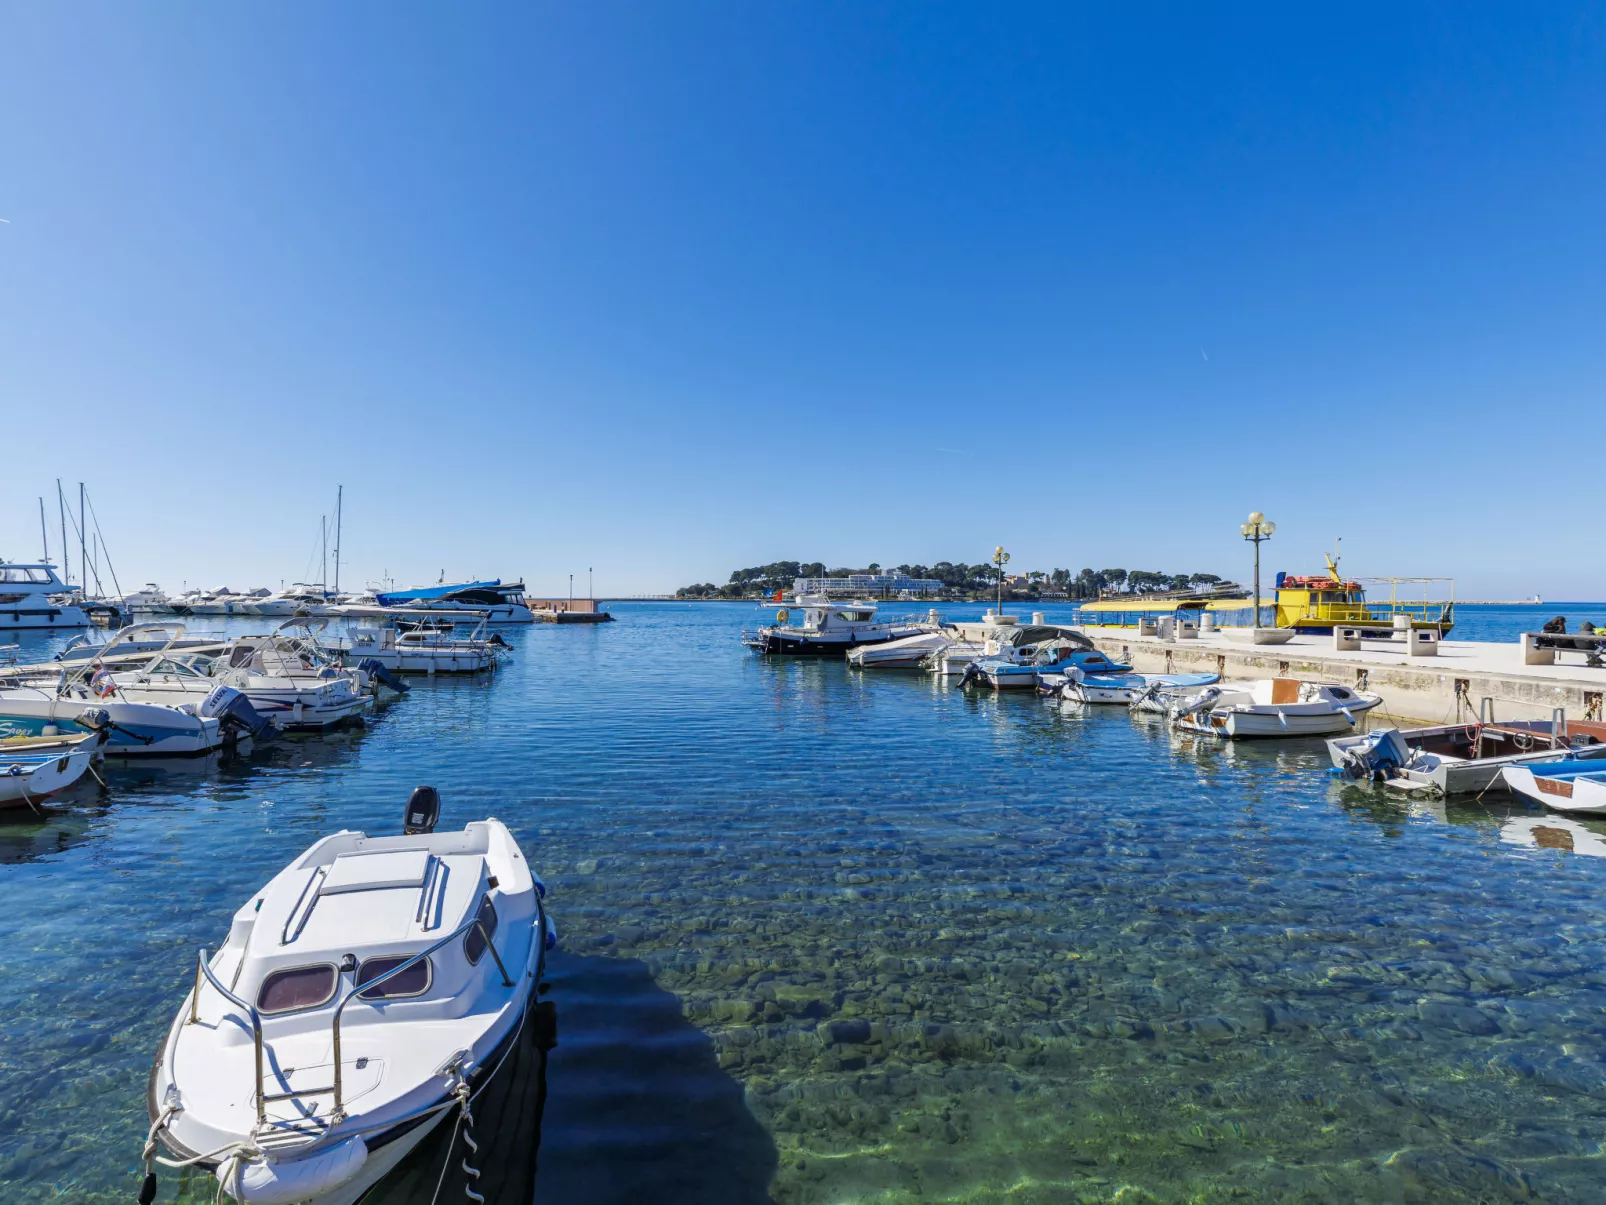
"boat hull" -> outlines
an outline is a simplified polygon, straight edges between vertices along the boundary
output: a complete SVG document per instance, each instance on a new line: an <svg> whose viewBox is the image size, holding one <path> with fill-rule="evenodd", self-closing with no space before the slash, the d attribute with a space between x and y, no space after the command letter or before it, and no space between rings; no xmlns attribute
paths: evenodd
<svg viewBox="0 0 1606 1205"><path fill-rule="evenodd" d="M1284 714L1234 711L1225 713L1213 712L1199 718L1179 718L1176 726L1188 731L1235 739L1325 736L1352 731L1357 727L1361 711L1353 711L1354 721L1342 713Z"/></svg>
<svg viewBox="0 0 1606 1205"><path fill-rule="evenodd" d="M95 751L87 744L62 752L27 752L0 747L0 808L27 807L30 803L71 786L87 772Z"/></svg>
<svg viewBox="0 0 1606 1205"><path fill-rule="evenodd" d="M42 697L0 699L0 738L18 736L35 737L52 735L48 728L60 734L81 734L84 730L75 723L75 717L89 709L104 709L114 725L102 750L106 756L120 758L194 756L214 752L224 741L218 720L192 716L160 704L106 700L66 700Z"/></svg>
<svg viewBox="0 0 1606 1205"><path fill-rule="evenodd" d="M750 646L758 653L768 655L814 657L829 656L841 656L847 652L868 645L886 644L897 637L889 635L860 639L849 637L841 639L784 636L766 632L756 637Z"/></svg>
<svg viewBox="0 0 1606 1205"><path fill-rule="evenodd" d="M46 605L39 601L17 606L0 606L0 632L46 629L73 629L90 627L90 621L86 613L76 605L60 606Z"/></svg>
<svg viewBox="0 0 1606 1205"><path fill-rule="evenodd" d="M1566 777L1552 777L1537 773L1542 767L1515 765L1503 767L1500 772L1505 783L1512 791L1558 812L1585 815L1606 815L1606 763L1597 772Z"/></svg>

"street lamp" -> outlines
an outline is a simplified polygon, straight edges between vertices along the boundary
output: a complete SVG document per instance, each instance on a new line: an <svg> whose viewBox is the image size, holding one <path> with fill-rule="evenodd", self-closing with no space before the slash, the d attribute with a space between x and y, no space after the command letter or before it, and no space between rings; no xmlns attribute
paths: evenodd
<svg viewBox="0 0 1606 1205"><path fill-rule="evenodd" d="M998 600L996 614L1002 616L1002 587L1004 575L1003 567L1010 559L1010 555L1001 546L997 546L992 560L998 571Z"/></svg>
<svg viewBox="0 0 1606 1205"><path fill-rule="evenodd" d="M1256 511L1249 514L1247 522L1241 524L1240 529L1243 538L1254 543L1255 547L1254 580L1254 609L1253 628L1261 627L1260 553L1260 543L1272 537L1276 529L1275 523L1265 518L1263 512Z"/></svg>

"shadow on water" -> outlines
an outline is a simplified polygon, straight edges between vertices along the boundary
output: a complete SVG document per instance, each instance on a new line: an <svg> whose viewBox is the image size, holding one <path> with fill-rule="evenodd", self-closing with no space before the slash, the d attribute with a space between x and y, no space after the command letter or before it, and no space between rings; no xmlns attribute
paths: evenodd
<svg viewBox="0 0 1606 1205"><path fill-rule="evenodd" d="M768 1186L777 1166L777 1151L766 1129L748 1112L741 1087L720 1070L712 1042L682 1016L679 998L657 986L648 965L638 960L557 954L548 966L549 1000L557 1004L557 1047L546 1054L532 1027L519 1044L516 1058L475 1103L476 1164L483 1174L475 1187L491 1205L622 1205L629 1203L771 1205ZM463 1146L448 1121L364 1199L364 1205L431 1205L440 1183L440 1202L464 1201Z"/></svg>
<svg viewBox="0 0 1606 1205"><path fill-rule="evenodd" d="M550 1055L551 1084L544 1119L549 1148L535 1186L538 1205L620 1205L636 1202L766 1205L779 1156L769 1133L747 1109L742 1087L719 1068L714 1046L706 1034L683 1017L679 998L658 986L648 965L640 960L562 954L553 958L548 976L559 1011L559 1045Z"/></svg>

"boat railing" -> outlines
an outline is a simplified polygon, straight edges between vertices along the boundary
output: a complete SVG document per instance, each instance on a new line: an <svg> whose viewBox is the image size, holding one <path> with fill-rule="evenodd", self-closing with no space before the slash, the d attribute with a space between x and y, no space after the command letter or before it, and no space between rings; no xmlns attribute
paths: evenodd
<svg viewBox="0 0 1606 1205"><path fill-rule="evenodd" d="M266 1099L262 1090L264 1048L261 1016L255 1006L237 996L220 982L209 966L207 952L203 947L198 953L196 977L191 996L189 1024L199 1023L199 1000L203 976L224 998L247 1014L252 1026L254 1046L257 1120L259 1126L266 1122Z"/></svg>
<svg viewBox="0 0 1606 1205"><path fill-rule="evenodd" d="M478 916L422 951L386 972L352 988L336 1007L332 1025L332 1040L333 1084L331 1088L306 1090L267 1099L284 1099L300 1095L332 1092L334 1099L332 1121L339 1121L344 1117L341 1048L341 1021L345 1009L353 999L373 989L425 959L431 954L477 928L481 933L503 979L503 986L510 987L514 984L494 944L491 934ZM544 912L538 901L537 918L539 930L532 939L541 943L545 938Z"/></svg>
<svg viewBox="0 0 1606 1205"><path fill-rule="evenodd" d="M344 1118L341 1052L341 1022L345 1008L356 997L368 992L418 963L451 942L478 928L483 935L505 986L512 987L514 982L482 921L476 917L392 969L350 989L335 1008L332 1024L333 1084L327 1087L295 1089L280 1093L265 1093L263 1085L264 1059L264 1041L261 1015L257 1008L225 987L211 970L205 949L199 950L194 988L192 992L189 1024L198 1023L200 991L203 977L220 995L249 1017L253 1034L256 1084L255 1096L258 1126L266 1125L268 1103L332 1093L334 1100L331 1123ZM544 911L538 903L537 916L539 928L534 940L545 941Z"/></svg>

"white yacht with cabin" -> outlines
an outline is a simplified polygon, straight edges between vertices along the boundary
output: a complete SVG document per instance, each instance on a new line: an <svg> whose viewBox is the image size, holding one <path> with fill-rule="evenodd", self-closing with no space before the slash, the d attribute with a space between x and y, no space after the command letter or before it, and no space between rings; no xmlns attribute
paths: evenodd
<svg viewBox="0 0 1606 1205"><path fill-rule="evenodd" d="M150 1076L147 1105L150 1123L142 1201L156 1196L155 1164L197 1168L216 1176L220 1192L249 1205L351 1205L442 1123L472 1130L472 1104L520 1041L534 1038L548 1006L536 1004L546 954L556 943L556 930L544 910L545 889L504 824L494 818L472 822L459 832L435 833L440 797L432 787L419 787L408 802L403 835L385 837L344 830L317 842L242 903L218 952L199 951L192 989L174 1017ZM478 1144L463 1143L465 1160Z"/></svg>
<svg viewBox="0 0 1606 1205"><path fill-rule="evenodd" d="M75 601L53 601L54 596L69 595L71 588L58 577L53 563L43 562L0 562L0 634L29 629L71 629L88 627L91 623L87 612Z"/></svg>
<svg viewBox="0 0 1606 1205"><path fill-rule="evenodd" d="M762 654L815 656L840 655L864 645L885 643L926 632L930 625L917 620L877 621L877 605L873 602L832 600L823 596L799 595L792 606L778 604L775 624L742 633L743 644Z"/></svg>

